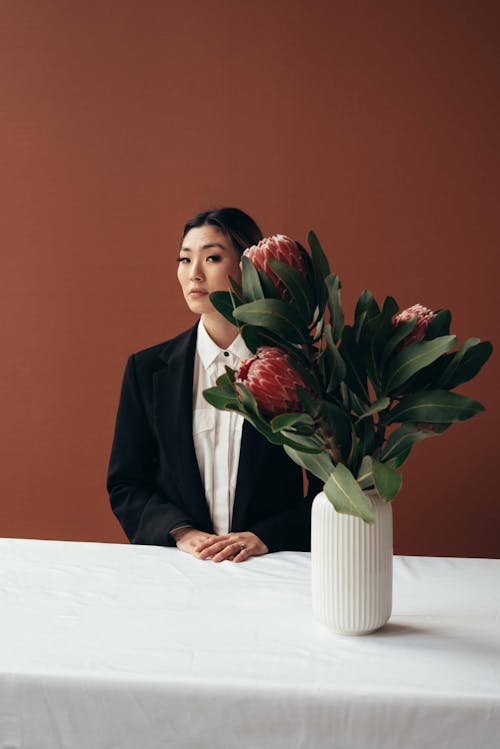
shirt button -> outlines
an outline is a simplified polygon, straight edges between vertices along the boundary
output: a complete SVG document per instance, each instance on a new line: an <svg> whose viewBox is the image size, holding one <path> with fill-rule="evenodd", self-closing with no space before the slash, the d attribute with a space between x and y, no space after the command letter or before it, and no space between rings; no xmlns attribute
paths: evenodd
<svg viewBox="0 0 500 749"><path fill-rule="evenodd" d="M225 357L229 357L229 355L230 355L228 351L224 351L224 355Z"/></svg>

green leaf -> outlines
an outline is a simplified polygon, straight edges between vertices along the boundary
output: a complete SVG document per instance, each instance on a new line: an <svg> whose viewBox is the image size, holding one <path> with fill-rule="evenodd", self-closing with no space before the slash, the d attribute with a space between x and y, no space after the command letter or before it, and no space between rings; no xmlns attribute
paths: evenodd
<svg viewBox="0 0 500 749"><path fill-rule="evenodd" d="M320 412L325 420L326 420L333 435L336 445L340 452L344 461L347 460L351 449L352 438L351 425L349 418L345 411L333 403L323 400L320 406Z"/></svg>
<svg viewBox="0 0 500 749"><path fill-rule="evenodd" d="M304 322L307 326L311 322L313 313L313 305L312 294L306 278L297 270L288 263L271 258L269 262L270 267L286 287L295 303L296 307Z"/></svg>
<svg viewBox="0 0 500 749"><path fill-rule="evenodd" d="M323 334L325 327L325 315L323 314L320 318L315 321L313 330L311 332L313 339L314 343L320 340Z"/></svg>
<svg viewBox="0 0 500 749"><path fill-rule="evenodd" d="M249 258L244 255L241 257L242 271L242 288L244 296L246 302L252 302L257 300L264 299L264 294L257 269L255 267Z"/></svg>
<svg viewBox="0 0 500 749"><path fill-rule="evenodd" d="M429 341L424 341L412 344L400 351L389 364L386 372L384 376L385 381L384 388L384 392L397 392L397 389L401 386L411 377L426 366L434 362L437 358L451 349L455 344L456 340L456 336L445 336Z"/></svg>
<svg viewBox="0 0 500 749"><path fill-rule="evenodd" d="M461 395L445 390L429 390L406 395L389 414L388 423L403 422L416 422L446 424L467 419L484 410L483 406L478 402Z"/></svg>
<svg viewBox="0 0 500 749"><path fill-rule="evenodd" d="M283 444L309 454L317 454L323 452L323 446L322 442L315 434L311 435L306 435L299 433L296 431L291 432L284 429L280 434L283 439Z"/></svg>
<svg viewBox="0 0 500 749"><path fill-rule="evenodd" d="M284 447L286 453L295 463L309 471L323 482L327 481L334 467L333 462L328 454L324 452L313 454L307 454L287 446Z"/></svg>
<svg viewBox="0 0 500 749"><path fill-rule="evenodd" d="M325 336L326 346L324 353L327 359L329 367L329 374L327 386L327 392L332 392L337 389L346 376L346 365L334 342L330 325L326 325L324 333Z"/></svg>
<svg viewBox="0 0 500 749"><path fill-rule="evenodd" d="M471 338L464 342L456 354L451 360L438 383L438 387L443 387L448 389L452 389L463 383L468 381L476 375L491 355L493 349L492 345L489 341L479 342L479 339Z"/></svg>
<svg viewBox="0 0 500 749"><path fill-rule="evenodd" d="M361 350L356 340L353 329L349 326L345 326L341 343L339 349L340 354L345 362L347 367L345 380L350 390L360 397L364 403L369 403L369 398L364 363Z"/></svg>
<svg viewBox="0 0 500 749"><path fill-rule="evenodd" d="M387 397L382 397L371 404L369 408L362 413L358 418L358 422L365 418L381 411L389 407L391 400Z"/></svg>
<svg viewBox="0 0 500 749"><path fill-rule="evenodd" d="M364 325L367 318L367 312L365 309L360 315L357 320L354 327L355 337L357 342L359 343Z"/></svg>
<svg viewBox="0 0 500 749"><path fill-rule="evenodd" d="M305 389L300 388L296 388L296 392L298 396L300 402L303 407L308 414L315 420L319 415L320 407L320 403L318 399L312 395L310 391Z"/></svg>
<svg viewBox="0 0 500 749"><path fill-rule="evenodd" d="M347 410L351 410L358 416L362 414L365 409L369 404L368 401L361 400L353 391L348 388L348 392L350 407L347 406L347 401L345 400L345 396L343 396L344 400L344 404Z"/></svg>
<svg viewBox="0 0 500 749"><path fill-rule="evenodd" d="M368 375L377 391L381 383L381 362L383 351L388 339L392 334L393 328L392 319L398 308L396 301L391 297L387 297L379 314L366 321L361 332L359 344Z"/></svg>
<svg viewBox="0 0 500 749"><path fill-rule="evenodd" d="M447 361L447 365L440 377L438 387L444 389L450 389L449 384L452 380L453 376L458 368L466 353L470 348L476 345L481 341L477 338L470 338L463 342L457 352L449 356Z"/></svg>
<svg viewBox="0 0 500 749"><path fill-rule="evenodd" d="M341 382L339 390L341 399L342 405L345 411L349 413L353 410L352 404L352 400L353 394L347 386L345 382ZM360 412L363 411L361 407Z"/></svg>
<svg viewBox="0 0 500 749"><path fill-rule="evenodd" d="M304 329L303 321L290 304L281 300L262 299L238 307L234 312L234 317L240 322L263 327L268 329L283 339L285 343L304 343L308 338L307 333Z"/></svg>
<svg viewBox="0 0 500 749"><path fill-rule="evenodd" d="M321 317L326 303L327 295L325 280L330 273L330 269L328 261L323 251L315 232L311 230L307 237L309 246L311 250L313 273L313 279L317 303Z"/></svg>
<svg viewBox="0 0 500 749"><path fill-rule="evenodd" d="M282 299L280 294L272 282L264 271L259 269L258 273L261 284L265 297L271 299Z"/></svg>
<svg viewBox="0 0 500 749"><path fill-rule="evenodd" d="M284 341L282 337L263 327L245 324L240 328L240 332L245 343L250 350L255 353L260 346L269 346L279 348L286 352L290 358L293 358L294 366L296 361L300 362L303 366L308 366L308 360L297 345Z"/></svg>
<svg viewBox="0 0 500 749"><path fill-rule="evenodd" d="M406 450L400 453L390 460L384 463L395 469L399 468L405 461L411 452L411 448L407 448Z"/></svg>
<svg viewBox="0 0 500 749"><path fill-rule="evenodd" d="M335 343L337 343L341 337L344 325L344 315L341 304L340 293L341 284L338 276L331 274L325 279L328 295L327 299L330 313L332 336Z"/></svg>
<svg viewBox="0 0 500 749"><path fill-rule="evenodd" d="M230 405L232 406L239 405L239 398L233 386L227 385L218 385L220 386L210 388L203 391L203 395L206 401L218 409L225 410Z"/></svg>
<svg viewBox="0 0 500 749"><path fill-rule="evenodd" d="M273 432L289 429L298 425L306 425L314 427L314 421L308 414L302 413L285 413L274 417L270 422L271 428Z"/></svg>
<svg viewBox="0 0 500 749"><path fill-rule="evenodd" d="M439 337L449 335L451 322L451 314L449 310L442 309L438 311L427 327L424 340L432 340Z"/></svg>
<svg viewBox="0 0 500 749"><path fill-rule="evenodd" d="M400 489L402 484L402 479L401 475L397 473L395 469L369 456L365 456L362 461L358 473L357 480L361 488L366 489L374 487L381 498L387 501L391 501L396 496Z"/></svg>
<svg viewBox="0 0 500 749"><path fill-rule="evenodd" d="M320 395L322 391L321 385L319 383L314 370L310 365L311 364L302 358L296 357L294 352L287 352L287 360L290 365L302 379L304 383L311 392L313 394Z"/></svg>
<svg viewBox="0 0 500 749"><path fill-rule="evenodd" d="M250 350L251 352L255 354L258 348L262 346L276 346L281 345L282 338L277 337L271 341L269 337L271 334L265 329L261 327L247 324L243 324L240 329L240 333L246 345Z"/></svg>
<svg viewBox="0 0 500 749"><path fill-rule="evenodd" d="M375 431L373 417L367 417L367 418L357 422L355 426L355 432L358 436L359 440L359 446L361 455L372 453L375 447Z"/></svg>
<svg viewBox="0 0 500 749"><path fill-rule="evenodd" d="M370 291L365 289L360 296L356 305L355 311L354 324L354 328L356 339L359 341L362 329L364 323L380 313L380 309L378 305Z"/></svg>
<svg viewBox="0 0 500 749"><path fill-rule="evenodd" d="M348 514L360 517L366 522L374 522L375 517L371 502L360 487L350 470L340 462L334 469L331 474L325 485L324 491L337 512Z"/></svg>
<svg viewBox="0 0 500 749"><path fill-rule="evenodd" d="M414 444L422 440L436 435L436 433L420 429L413 423L405 423L393 431L380 453L378 457L380 461L386 463L394 460L401 455L407 456Z"/></svg>
<svg viewBox="0 0 500 749"><path fill-rule="evenodd" d="M357 481L362 489L366 490L374 487L374 481L372 469L372 457L368 455L365 455L362 460L359 467L357 475Z"/></svg>
<svg viewBox="0 0 500 749"><path fill-rule="evenodd" d="M359 466L363 455L363 451L361 441L357 439L354 429L352 429L352 441L351 452L348 459L345 464L350 468L351 472L355 472Z"/></svg>
<svg viewBox="0 0 500 749"><path fill-rule="evenodd" d="M305 452L316 453L322 449L314 435L307 438L301 435L293 435L293 438L286 434L273 432L266 420L260 415L257 402L250 390L240 383L238 383L238 389L241 404L240 413L271 443L284 446L286 445Z"/></svg>
<svg viewBox="0 0 500 749"><path fill-rule="evenodd" d="M256 427L268 440L274 444L280 445L283 447L288 447L302 452L305 454L317 454L321 452L322 448L314 437L306 436L294 433L289 433L284 431L277 433L270 432L269 434L265 434L259 427ZM246 418L253 423L252 419L248 417L244 417Z"/></svg>
<svg viewBox="0 0 500 749"><path fill-rule="evenodd" d="M411 321L401 324L396 327L394 332L385 345L382 352L381 361L381 365L382 369L398 345L412 332L415 327L417 320L416 315Z"/></svg>
<svg viewBox="0 0 500 749"><path fill-rule="evenodd" d="M232 386L235 381L236 377L236 372L229 367L225 365L225 373L220 375L216 380L216 384L219 386Z"/></svg>
<svg viewBox="0 0 500 749"><path fill-rule="evenodd" d="M402 484L402 476L397 471L383 463L373 459L372 462L372 470L375 486L378 493L381 498L387 501L391 501L396 496L400 489Z"/></svg>
<svg viewBox="0 0 500 749"><path fill-rule="evenodd" d="M238 306L244 302L244 296L242 286L233 278L229 277L229 281L232 293L235 299L239 304L235 305Z"/></svg>
<svg viewBox="0 0 500 749"><path fill-rule="evenodd" d="M311 425L305 422L298 422L293 425L293 428L281 431L283 434L291 438L292 436L298 439L305 437L309 438L314 436L314 444L317 445L319 450L323 450L323 444L317 436L316 425Z"/></svg>
<svg viewBox="0 0 500 749"><path fill-rule="evenodd" d="M224 291L214 291L209 296L210 301L216 310L234 326L238 327L238 323L233 315L234 310L236 306L230 292Z"/></svg>
<svg viewBox="0 0 500 749"><path fill-rule="evenodd" d="M244 407L246 413L254 418L257 423L262 422L264 423L262 425L266 432L270 432L272 431L267 423L260 414L257 402L251 391L240 382L238 386L239 399Z"/></svg>
<svg viewBox="0 0 500 749"><path fill-rule="evenodd" d="M236 374L230 367L226 367L226 372L217 378L215 387L208 388L202 392L206 401L216 408L222 409L239 410L241 406L238 393L234 385Z"/></svg>
<svg viewBox="0 0 500 749"><path fill-rule="evenodd" d="M439 357L429 365L421 369L401 386L398 389L398 396L423 390L428 390L439 389L439 380L453 354L447 353Z"/></svg>

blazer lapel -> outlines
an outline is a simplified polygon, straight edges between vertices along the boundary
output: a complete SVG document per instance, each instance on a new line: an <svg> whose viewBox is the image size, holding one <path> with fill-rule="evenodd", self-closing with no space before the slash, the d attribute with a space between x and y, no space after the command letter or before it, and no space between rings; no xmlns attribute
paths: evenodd
<svg viewBox="0 0 500 749"><path fill-rule="evenodd" d="M166 348L162 356L167 365L154 375L154 386L155 416L162 448L168 455L168 460L177 479L176 483L181 491L186 508L200 530L212 531L212 525L195 453L192 430L192 400L194 361L197 332L197 325L180 336Z"/></svg>

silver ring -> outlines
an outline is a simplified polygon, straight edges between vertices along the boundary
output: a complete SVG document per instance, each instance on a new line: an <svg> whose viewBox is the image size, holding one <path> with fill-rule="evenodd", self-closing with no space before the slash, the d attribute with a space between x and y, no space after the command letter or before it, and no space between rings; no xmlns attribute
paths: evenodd
<svg viewBox="0 0 500 749"><path fill-rule="evenodd" d="M239 546L242 550L246 548L246 544L243 542L239 542Z"/></svg>

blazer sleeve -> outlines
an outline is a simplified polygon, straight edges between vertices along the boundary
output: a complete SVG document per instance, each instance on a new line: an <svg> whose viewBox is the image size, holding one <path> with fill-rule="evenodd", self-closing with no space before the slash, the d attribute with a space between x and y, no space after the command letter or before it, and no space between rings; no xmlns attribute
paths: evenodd
<svg viewBox="0 0 500 749"><path fill-rule="evenodd" d="M119 404L107 478L107 485L112 509L131 543L170 546L176 545L174 541L169 535L170 530L182 524L191 525L191 519L164 493L158 489L156 478L159 468L158 443L147 415L143 397L138 384L135 363L135 355L131 355L126 366Z"/></svg>
<svg viewBox="0 0 500 749"><path fill-rule="evenodd" d="M269 552L273 552L289 550L294 551L310 551L311 545L311 510L313 498L323 489L323 483L312 474L307 473L308 485L308 491L306 497L298 500L292 505L255 523L249 530L257 535L268 547Z"/></svg>

